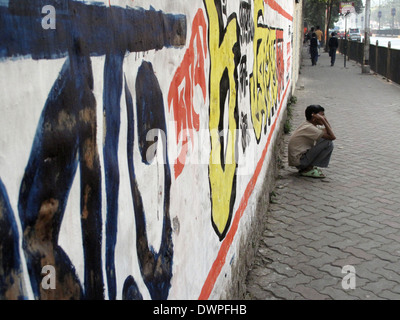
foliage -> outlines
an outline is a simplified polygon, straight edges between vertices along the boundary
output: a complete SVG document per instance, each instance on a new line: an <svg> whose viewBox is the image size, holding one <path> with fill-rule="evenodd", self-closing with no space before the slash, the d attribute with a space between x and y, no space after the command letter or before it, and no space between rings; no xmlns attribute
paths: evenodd
<svg viewBox="0 0 400 320"><path fill-rule="evenodd" d="M287 105L287 117L284 126L284 132L285 134L289 134L291 132L292 128L291 122L293 115L293 104L296 104L297 101L297 97L296 96L292 96L288 102Z"/></svg>
<svg viewBox="0 0 400 320"><path fill-rule="evenodd" d="M309 28L313 26L319 26L324 30L326 19L326 18L330 19L328 28L333 28L334 23L338 21L339 17L340 0L304 0L304 20ZM355 5L355 9L357 13L361 13L363 9L363 5L362 0L353 0ZM331 12L331 17L326 17L326 12Z"/></svg>

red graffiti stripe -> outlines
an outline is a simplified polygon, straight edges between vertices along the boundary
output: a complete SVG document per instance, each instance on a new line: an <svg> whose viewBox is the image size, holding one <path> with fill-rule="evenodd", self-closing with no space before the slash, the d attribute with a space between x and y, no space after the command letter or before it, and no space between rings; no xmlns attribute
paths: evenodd
<svg viewBox="0 0 400 320"><path fill-rule="evenodd" d="M231 247L232 243L238 229L239 223L247 206L250 197L254 189L265 159L272 137L272 135L275 129L278 118L282 108L282 104L286 95L290 82L289 80L283 96L276 116L268 136L267 142L260 159L257 164L255 171L247 186L238 208L236 212L230 229L222 243L216 259L213 264L201 291L199 298L199 300L204 300L208 299L219 275L225 263L229 248Z"/></svg>
<svg viewBox="0 0 400 320"><path fill-rule="evenodd" d="M274 0L264 0L265 3L272 9L276 11L280 14L286 18L291 21L293 21L293 17L286 11Z"/></svg>
<svg viewBox="0 0 400 320"><path fill-rule="evenodd" d="M175 74L171 83L168 95L168 102L169 110L173 110L177 133L176 138L177 145L182 142L180 153L174 164L175 180L181 174L184 168L189 147L189 143L194 144L194 130L199 132L200 124L199 114L196 112L193 99L195 87L199 85L202 91L204 102L206 98L206 82L204 70L204 62L207 55L206 33L207 27L203 12L200 8L197 12L192 24L192 33L189 46L186 51L183 59ZM191 136L189 141L187 135Z"/></svg>

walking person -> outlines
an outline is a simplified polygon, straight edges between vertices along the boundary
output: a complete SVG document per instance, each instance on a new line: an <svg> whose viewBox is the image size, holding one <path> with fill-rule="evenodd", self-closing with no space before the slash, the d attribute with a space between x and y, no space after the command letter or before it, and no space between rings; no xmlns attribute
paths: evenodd
<svg viewBox="0 0 400 320"><path fill-rule="evenodd" d="M307 46L309 39L309 33L306 27L304 29L304 36L303 45L306 46Z"/></svg>
<svg viewBox="0 0 400 320"><path fill-rule="evenodd" d="M332 32L331 37L329 40L328 44L329 48L329 55L331 58L331 66L334 66L335 61L336 57L336 52L339 45L337 37L335 32Z"/></svg>
<svg viewBox="0 0 400 320"><path fill-rule="evenodd" d="M313 28L315 27L311 27L310 31L307 34L307 43L308 47L310 46L310 42L315 29ZM311 53L309 49L310 58L311 57Z"/></svg>
<svg viewBox="0 0 400 320"><path fill-rule="evenodd" d="M328 167L333 149L333 142L336 138L324 112L324 108L319 105L311 105L306 108L305 113L306 119L293 133L289 140L288 147L288 164L297 168L301 176L316 178L326 178L319 167Z"/></svg>
<svg viewBox="0 0 400 320"><path fill-rule="evenodd" d="M317 64L318 58L318 42L315 31L312 35L310 42L310 56L313 67L314 66Z"/></svg>
<svg viewBox="0 0 400 320"><path fill-rule="evenodd" d="M319 26L316 26L316 31L315 31L318 42L318 55L321 55L319 54L323 39L323 33Z"/></svg>

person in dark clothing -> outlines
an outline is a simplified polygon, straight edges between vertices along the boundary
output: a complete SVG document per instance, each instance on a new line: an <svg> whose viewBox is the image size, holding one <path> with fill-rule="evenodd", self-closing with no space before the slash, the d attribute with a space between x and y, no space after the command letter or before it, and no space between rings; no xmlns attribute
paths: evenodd
<svg viewBox="0 0 400 320"><path fill-rule="evenodd" d="M313 34L312 32L312 37L310 41L310 53L312 64L313 66L317 64L318 58L318 42L317 37L315 31Z"/></svg>
<svg viewBox="0 0 400 320"><path fill-rule="evenodd" d="M311 27L310 31L307 33L307 43L309 46L309 43L312 37L312 33L314 33L314 27Z"/></svg>
<svg viewBox="0 0 400 320"><path fill-rule="evenodd" d="M329 48L329 55L331 58L331 66L334 66L335 61L336 57L336 52L339 45L338 40L336 37L336 33L334 32L332 32L332 36L329 40L328 44Z"/></svg>

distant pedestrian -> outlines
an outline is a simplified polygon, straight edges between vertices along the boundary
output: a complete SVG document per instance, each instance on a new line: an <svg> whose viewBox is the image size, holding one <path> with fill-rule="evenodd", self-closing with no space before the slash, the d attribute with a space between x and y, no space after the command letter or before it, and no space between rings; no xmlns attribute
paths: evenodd
<svg viewBox="0 0 400 320"><path fill-rule="evenodd" d="M331 58L331 66L334 66L335 61L336 57L336 52L339 45L337 37L335 32L332 32L331 37L329 40L328 44L329 48L329 55Z"/></svg>
<svg viewBox="0 0 400 320"><path fill-rule="evenodd" d="M315 32L311 34L313 35L312 36L310 42L310 56L313 67L314 66L317 64L318 58L318 41Z"/></svg>
<svg viewBox="0 0 400 320"><path fill-rule="evenodd" d="M325 178L325 176L318 167L328 167L333 149L333 142L336 138L328 121L325 116L324 108L319 105L311 105L306 108L305 113L306 120L295 130L289 140L288 149L288 160L289 166L293 166L297 168L301 176L316 178Z"/></svg>
<svg viewBox="0 0 400 320"><path fill-rule="evenodd" d="M323 41L323 32L321 31L319 26L316 26L316 31L315 31L318 42L318 53L320 49Z"/></svg>
<svg viewBox="0 0 400 320"><path fill-rule="evenodd" d="M309 43L312 37L312 33L314 33L314 29L315 31L314 27L311 27L308 33L307 34L306 38L307 40L306 44L309 46Z"/></svg>
<svg viewBox="0 0 400 320"><path fill-rule="evenodd" d="M308 32L307 27L304 27L303 32L304 32L304 36L303 45L306 45L308 40L309 40L308 37Z"/></svg>

